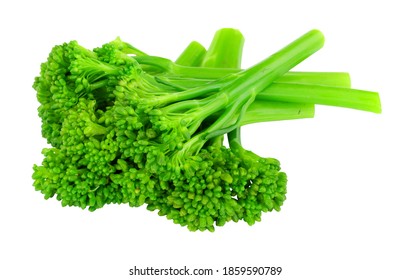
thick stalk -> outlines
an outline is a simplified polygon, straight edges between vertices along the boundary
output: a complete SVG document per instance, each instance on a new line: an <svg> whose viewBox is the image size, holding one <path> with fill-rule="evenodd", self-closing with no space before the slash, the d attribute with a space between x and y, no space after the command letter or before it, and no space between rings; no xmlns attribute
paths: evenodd
<svg viewBox="0 0 410 280"><path fill-rule="evenodd" d="M239 30L230 28L223 28L216 32L209 48L202 62L201 66L204 67L228 68L241 69L242 52L245 39Z"/></svg>
<svg viewBox="0 0 410 280"><path fill-rule="evenodd" d="M206 49L199 43L195 41L192 41L185 49L176 60L175 63L179 65L195 67L200 66L206 54Z"/></svg>

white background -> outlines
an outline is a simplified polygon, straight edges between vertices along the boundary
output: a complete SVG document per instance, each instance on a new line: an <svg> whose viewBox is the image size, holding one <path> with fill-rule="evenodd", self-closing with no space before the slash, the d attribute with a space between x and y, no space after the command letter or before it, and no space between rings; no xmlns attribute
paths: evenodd
<svg viewBox="0 0 410 280"><path fill-rule="evenodd" d="M410 248L409 237L410 209L409 64L409 10L402 1L121 1L5 1L0 4L0 20L1 142L0 279L158 279L128 276L128 269L134 266L175 267L183 266L220 269L225 266L283 266L283 273L277 279L410 279ZM54 199L46 201L32 186L32 164L42 162L41 148L47 145L41 137L35 92L30 86L53 45L74 39L87 48L96 47L118 36L149 53L174 59L192 39L208 46L216 30L223 27L240 28L246 39L243 60L244 67L254 64L312 28L317 28L325 34L326 43L323 49L295 69L307 71L348 71L352 77L353 87L380 92L384 114L378 115L345 109L317 107L315 119L253 125L243 129L244 146L261 155L279 158L289 177L287 200L281 212L265 214L262 222L250 227L243 223L231 223L211 233L191 232L143 208L131 208L125 205L108 206L93 213L74 208L64 208ZM234 277L213 276L208 279L234 279ZM269 279L260 276L239 279Z"/></svg>

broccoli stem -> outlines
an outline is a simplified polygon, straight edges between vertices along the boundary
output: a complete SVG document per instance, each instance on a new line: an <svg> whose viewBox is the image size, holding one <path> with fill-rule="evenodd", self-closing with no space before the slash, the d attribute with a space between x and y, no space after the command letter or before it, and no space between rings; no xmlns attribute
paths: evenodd
<svg viewBox="0 0 410 280"><path fill-rule="evenodd" d="M241 143L241 130L239 126L238 128L228 133L228 137L229 147L237 153L241 155L241 157L251 159L258 161L259 159L257 155L244 149Z"/></svg>
<svg viewBox="0 0 410 280"><path fill-rule="evenodd" d="M313 104L329 105L349 108L378 113L382 112L378 94L374 92L350 89L350 77L348 73L306 72L288 72L259 94L256 98L255 102L251 104L244 117L246 119L240 124L243 125L260 121L279 120L281 115L284 119L294 119L300 117L313 117L314 111ZM242 50L243 46L241 42L242 36L237 30L225 28L217 32L207 53L207 57L213 57L213 61L203 62L202 65L206 67L226 67L228 62L233 66L236 62L239 68L241 57L235 58ZM191 80L191 86L202 84L202 80ZM227 49L236 56L226 56ZM289 104L280 103L276 105L274 101L285 102L293 102ZM260 104L269 101L272 106L270 111L268 104ZM176 82L180 85L185 82L181 80ZM285 109L288 109L289 115L285 115Z"/></svg>
<svg viewBox="0 0 410 280"><path fill-rule="evenodd" d="M219 69L215 68L202 68L185 66L177 64L168 59L160 57L154 56L142 56L140 57L134 57L144 70L147 70L145 67L150 66L151 68L148 68L148 72L153 70L152 67L157 70L157 72L162 73L166 76L170 75L173 77L197 78L202 79L217 79L228 75L233 73L237 73L239 71L227 68L223 68Z"/></svg>
<svg viewBox="0 0 410 280"><path fill-rule="evenodd" d="M160 80L169 83L173 83L185 88L190 88L199 86L230 74L241 72L241 68L234 64L234 60L238 60L239 51L242 51L244 39L237 29L224 28L217 32L214 39L218 39L218 41L213 40L208 51L199 43L195 41L191 42L180 55L175 62L161 57L147 56L139 56L134 58L139 62L143 68L150 66L156 68L161 73ZM340 72L299 72L298 71L285 73L282 77L278 78L277 82L286 83L301 83L322 84L344 87L350 87L350 77L348 73ZM212 64L209 62L216 59L221 59L220 64L224 67L215 67L219 61ZM212 55L213 50L217 50L221 55ZM202 64L200 69L196 67Z"/></svg>
<svg viewBox="0 0 410 280"><path fill-rule="evenodd" d="M179 65L195 67L200 66L204 58L206 53L206 49L199 43L195 41L192 41L185 49L176 60L175 63Z"/></svg>
<svg viewBox="0 0 410 280"><path fill-rule="evenodd" d="M271 195L266 196L266 187L260 184L261 182L253 184L252 180L248 181L246 187L249 192L248 194L254 192L254 190L250 191L255 185L259 188L264 189L261 193L263 200L265 210L275 210L279 211L285 197L286 189L286 174L275 172L280 169L278 161L272 158L264 159L253 153L244 149L241 144L240 137L240 127L238 127L228 133L228 141L232 152L241 158L245 167L251 172L258 171L258 175L263 174L261 177L269 178L267 186ZM244 220L250 225L254 224L256 221L260 221L260 211L253 211L245 210ZM255 101L250 106L247 111L243 121L249 113L251 106L255 104L268 105L268 111L273 107L269 102L261 102ZM228 44L232 51L239 49L240 54L242 50L241 44ZM224 66L225 60L216 59L217 62L211 62L213 67ZM225 47L223 40L216 36L215 35L213 43L217 41L221 48ZM209 51L215 56L223 55L223 52L218 52L218 48ZM247 196L242 194L237 194L237 199L243 199ZM240 61L240 55L239 58L234 57L229 58L235 62ZM256 112L263 113L263 108L256 108ZM263 180L255 178L255 182ZM284 103L284 106L294 104ZM238 63L236 67L240 68L240 63ZM272 196L272 190L276 190L274 194ZM272 184L274 180L276 180L276 184ZM261 197L261 196L254 193L255 196ZM307 107L314 108L314 105ZM279 186L280 191L277 191Z"/></svg>
<svg viewBox="0 0 410 280"><path fill-rule="evenodd" d="M118 37L109 43L115 46L123 52L129 55L130 54L138 56L144 56L148 55L144 52L136 48L130 44L121 40L120 37Z"/></svg>
<svg viewBox="0 0 410 280"><path fill-rule="evenodd" d="M177 168L187 156L198 153L208 140L225 134L240 126L240 122L248 107L254 100L257 94L296 65L314 53L322 47L324 42L324 38L321 32L313 29L269 57L252 67L209 84L208 87L216 84L222 87L213 94L206 96L202 95L204 103L199 109L190 109L187 114L181 114L183 117L180 121L178 115L175 121L178 121L188 130L191 137L175 155L174 153L173 165ZM215 115L218 114L217 119L201 129L198 133L194 134L201 123L207 118ZM173 97L178 96L172 101L179 102L179 96L185 97L185 92L169 95Z"/></svg>
<svg viewBox="0 0 410 280"><path fill-rule="evenodd" d="M240 122L240 126L256 123L265 122L285 120L289 120L307 118L313 118L315 113L315 109L314 104L281 102L256 100L248 108L245 114Z"/></svg>
<svg viewBox="0 0 410 280"><path fill-rule="evenodd" d="M170 60L158 57L146 56L140 56L136 58L139 63L157 67L171 76L165 76L157 79L163 83L176 85L180 88L190 88L199 86L226 75L240 71L240 67L244 38L240 31L232 28L223 28L216 32L208 51L199 43L195 41L190 43L174 63ZM348 73L334 72L289 72L278 78L277 82L284 83L318 84L345 87L350 87L350 77ZM197 65L201 65L201 69L196 68Z"/></svg>
<svg viewBox="0 0 410 280"><path fill-rule="evenodd" d="M253 123L270 121L285 120L304 118L312 118L314 115L314 104L330 105L350 108L368 111L378 113L381 111L379 98L377 93L366 91L348 89L350 86L350 77L348 73L338 72L289 72L280 78L270 86L256 96L256 100L249 107L240 123L241 126ZM213 57L213 60L204 61L200 64L205 67L221 68L225 68L229 65L233 65L237 64L237 68L240 68L241 54L243 43L243 37L237 30L225 28L217 32L205 57ZM202 101L194 100L168 109L181 110L185 110L190 107L195 108L203 106ZM189 80L179 79L184 83L194 82L190 86L197 86L203 84L204 80ZM184 66L193 66L197 61L191 64L194 60L186 56ZM204 49L206 49L197 43L190 47ZM228 52L235 54L230 56L224 55ZM188 55L183 53L181 56Z"/></svg>
<svg viewBox="0 0 410 280"><path fill-rule="evenodd" d="M304 84L311 84L338 87L351 88L351 82L349 73L343 72L289 72L277 80L277 83L281 83Z"/></svg>
<svg viewBox="0 0 410 280"><path fill-rule="evenodd" d="M263 121L304 118L314 116L314 109L313 104L331 105L356 109L379 113L381 112L380 100L377 93L350 89L350 77L348 73L336 73L316 72L311 73L297 72L289 72L259 94L258 95L255 102L251 104L249 110L245 113L244 118L239 124L243 125ZM222 29L216 33L206 57L211 57L214 59L202 62L202 66L209 67L225 67L236 64L238 69L240 63L243 44L243 38L239 31L237 34L234 29ZM201 84L205 81L200 79L187 81L183 79L173 81L180 85L193 87ZM197 101L193 101L192 107L202 106ZM275 104L275 101L292 102L292 104L287 104L281 103ZM261 103L271 101L270 105ZM233 55L226 55L226 53L232 53Z"/></svg>
<svg viewBox="0 0 410 280"><path fill-rule="evenodd" d="M177 64L165 58L150 56L146 56L134 57L144 70L148 72L153 71L152 67L156 70L158 79L168 83L174 83L180 86L180 87L189 88L200 86L226 76L230 74L239 73L241 69L228 68L204 67L199 68L194 65L190 65L183 63L182 59L186 59L187 62L190 58L187 53L187 57L178 58L182 63ZM350 87L350 77L348 73L342 72L309 72L289 71L277 79L277 82L286 83L319 83L322 81L330 81L325 83L335 86L346 87ZM151 68L147 69L149 65Z"/></svg>
<svg viewBox="0 0 410 280"><path fill-rule="evenodd" d="M290 71L281 77L276 80L275 83L286 83L309 84L326 85L330 86L339 87L350 87L350 74L343 72L294 72ZM187 78L177 77L161 76L156 78L160 82L167 84L178 86L178 87L187 89L195 87L202 86L207 83L214 81L214 79ZM204 68L207 69L215 69L213 68Z"/></svg>
<svg viewBox="0 0 410 280"><path fill-rule="evenodd" d="M236 74L237 78L233 82L228 84L223 90L216 94L217 101L223 105L219 108L214 103L212 108L205 106L204 110L209 109L210 111L223 108L229 106L219 118L209 127L203 133L207 134L206 138L208 139L218 135L227 133L239 126L238 122L243 114L243 110L246 110L256 96L260 92L280 77L302 61L314 53L322 47L324 43L324 38L322 33L317 30L312 30L286 46L282 49L256 65ZM227 102L222 102L225 97ZM239 113L239 117L235 118L236 117Z"/></svg>
<svg viewBox="0 0 410 280"><path fill-rule="evenodd" d="M201 65L203 67L231 68L239 69L241 68L242 52L245 39L239 30L231 28L223 28L216 32L209 48L205 55Z"/></svg>
<svg viewBox="0 0 410 280"><path fill-rule="evenodd" d="M216 32L205 57L212 58L213 59L204 60L201 65L205 67L225 68L232 67L240 69L241 65L244 38L240 31L232 28L225 28L219 30ZM240 123L241 126L254 123L269 121L286 120L304 118L310 118L314 116L314 104L287 103L264 100L260 100L256 99L248 108ZM302 81L308 81L313 78L314 82L316 75L311 75L311 73L307 73ZM340 84L339 79L334 80L332 79L317 80L325 82L323 83L335 83ZM303 75L287 75L290 77L289 82L293 82L295 76L299 76L303 77ZM344 81L350 81L350 79L344 79ZM197 106L201 106L199 103Z"/></svg>
<svg viewBox="0 0 410 280"><path fill-rule="evenodd" d="M355 109L377 113L381 113L381 105L378 93L369 91L336 87L317 85L287 84L281 84L277 83L270 86L258 95L258 100L289 102L297 102L315 104L327 105L350 108Z"/></svg>

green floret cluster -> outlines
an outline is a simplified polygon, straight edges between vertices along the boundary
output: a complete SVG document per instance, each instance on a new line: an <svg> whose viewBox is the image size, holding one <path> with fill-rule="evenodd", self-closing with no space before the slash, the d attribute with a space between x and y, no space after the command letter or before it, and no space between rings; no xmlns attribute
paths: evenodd
<svg viewBox="0 0 410 280"><path fill-rule="evenodd" d="M312 30L264 60L244 70L240 69L244 38L236 29L222 29L217 32L208 50L195 41L190 44L175 62L162 57L149 55L118 38L90 51L73 41L54 47L33 85L39 104L38 112L42 122L42 135L51 146L42 150L44 157L42 165L34 165L34 187L47 198L55 197L65 206L75 206L93 211L107 204L127 204L133 207L143 206L192 231L214 231L216 226L222 226L228 222L242 220L251 225L260 220L263 212L279 211L286 197L287 179L277 159L261 157L241 146L239 127L259 122L297 119L313 117L315 104L338 106L380 113L379 95L374 92L351 89L349 74L339 72L291 72L292 68L321 48L324 41L321 31ZM228 139L229 146L224 145L224 139Z"/></svg>

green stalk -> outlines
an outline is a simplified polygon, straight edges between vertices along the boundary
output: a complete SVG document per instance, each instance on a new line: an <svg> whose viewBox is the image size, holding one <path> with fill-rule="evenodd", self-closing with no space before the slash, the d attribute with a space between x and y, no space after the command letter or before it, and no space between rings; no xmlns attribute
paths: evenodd
<svg viewBox="0 0 410 280"><path fill-rule="evenodd" d="M338 87L351 88L351 82L349 73L343 72L289 72L277 80L277 83L307 84L329 86Z"/></svg>
<svg viewBox="0 0 410 280"><path fill-rule="evenodd" d="M231 124L228 125L239 111L243 111L242 107L252 103L256 95L295 66L321 48L324 43L324 38L322 33L317 30L312 30L294 41L280 50L259 63L249 68L238 73L229 75L223 78L199 88L195 88L159 98L152 98L144 105L161 106L175 102L201 97L213 90L217 92L209 99L210 101L196 117L201 118L205 118L225 108L225 113L208 129L214 133L226 134L226 129L231 129ZM194 71L199 72L206 68L198 67L189 67ZM156 57L148 57L152 60ZM217 70L228 70L222 69L214 68ZM252 99L251 103L248 99Z"/></svg>
<svg viewBox="0 0 410 280"><path fill-rule="evenodd" d="M240 126L256 123L265 122L285 120L289 120L307 118L313 118L315 113L315 108L314 104L296 103L279 102L273 101L269 101L255 100L248 108L245 114L240 122Z"/></svg>
<svg viewBox="0 0 410 280"><path fill-rule="evenodd" d="M118 37L109 43L114 45L123 52L127 54L130 54L138 56L146 56L147 54L140 50L136 48L130 44L121 40L120 37Z"/></svg>
<svg viewBox="0 0 410 280"><path fill-rule="evenodd" d="M249 107L240 123L241 126L253 123L271 121L305 118L310 118L314 116L314 104L333 105L361 109L376 112L380 111L380 103L376 94L361 91L344 89L324 88L323 86L339 87L350 88L350 77L348 73L340 72L288 72L277 80L272 86L266 89L256 97L256 100ZM206 67L227 67L227 65L236 65L240 69L241 54L243 46L243 37L238 30L226 29L218 30L215 35L206 56L215 58L201 63ZM210 82L212 80L173 78L172 82L176 82L185 87L193 87L202 85L206 82ZM180 57L184 57L183 66L193 66L197 63L194 58L190 57L189 52L184 51ZM188 105L195 109L196 107L203 106L203 102L193 101L192 104L185 104L186 106L182 108L170 108L176 111L185 110ZM187 49L191 48L206 49L198 43L194 45L190 44ZM227 53L234 53L235 55L226 56L226 59L220 59ZM306 84L306 86L292 85L286 85L287 83L292 84ZM278 100L293 101L290 103L277 101ZM354 93L355 98L344 93L351 94ZM309 104L303 103L293 103L296 102L309 102ZM318 88L317 86L321 86L319 91L315 93Z"/></svg>
<svg viewBox="0 0 410 280"><path fill-rule="evenodd" d="M324 43L324 38L322 33L317 30L312 30L286 46L282 49L261 62L252 67L237 74L238 78L221 90L216 96L216 100L219 104L212 104L212 108L208 108L211 111L216 109L220 110L229 106L219 118L219 119L204 131L205 137L208 139L221 134L224 134L239 126L236 119L232 124L234 116L242 113L256 96L260 92L280 77L302 61L314 53L322 47ZM206 105L204 110L208 109Z"/></svg>
<svg viewBox="0 0 410 280"><path fill-rule="evenodd" d="M220 68L222 69L214 68L208 68L190 67L177 64L168 59L160 57L152 56L142 56L138 57L133 57L142 67L145 72L147 70L146 66L149 66L148 71L156 71L165 75L170 74L174 77L186 77L204 79L216 79L227 76L227 75L238 72L238 70L234 70L227 68Z"/></svg>
<svg viewBox="0 0 410 280"><path fill-rule="evenodd" d="M158 80L162 80L167 83L174 83L181 87L190 88L200 86L202 85L224 77L228 75L238 73L244 70L231 68L200 67L193 67L194 65L185 64L182 59L190 60L188 53L186 58L182 57L181 59L182 63L177 64L166 58L151 56L140 56L132 57L140 64L143 69L149 73L154 73L158 76ZM350 77L348 73L338 72L294 72L290 71L277 79L277 82L286 83L312 83L316 84L324 80L326 84L332 84L333 86L350 87Z"/></svg>
<svg viewBox="0 0 410 280"><path fill-rule="evenodd" d="M223 28L216 32L209 48L202 62L201 67L231 68L239 69L241 68L242 52L245 39L239 30L230 28Z"/></svg>
<svg viewBox="0 0 410 280"><path fill-rule="evenodd" d="M269 87L260 93L249 107L240 123L241 126L253 123L270 121L285 120L304 118L310 118L314 116L314 104L331 105L345 107L374 112L380 112L380 102L377 94L372 92L346 89L350 87L350 77L348 73L340 72L288 72ZM225 67L236 64L238 69L240 67L241 55L243 44L243 37L238 30L225 28L216 33L206 56L215 58L202 63L203 66L211 68ZM183 86L191 87L203 85L205 81L209 82L212 80L207 80L199 79L195 80L191 79L174 78L179 84L184 83ZM192 101L192 103L186 104L181 108L176 108L170 107L169 109L178 112L178 110L186 110L187 107L196 108L204 105L204 102ZM192 66L198 63L185 52L180 57L186 56L183 66ZM188 46L187 49L191 47L202 49L206 49L197 42L194 46ZM236 54L225 57L226 52ZM335 89L335 87L344 87L344 89ZM303 85L287 85L289 84L305 84Z"/></svg>
<svg viewBox="0 0 410 280"><path fill-rule="evenodd" d="M256 99L248 108L240 123L241 126L254 123L271 121L286 120L304 118L312 118L314 115L314 104L289 103L261 100ZM223 68L228 65L232 66L236 64L236 68L240 68L241 64L243 44L244 39L242 35L238 30L225 28L216 32L210 47L205 57L213 57L214 59L205 61L200 64L206 67L219 67ZM304 73L294 72L298 75L293 75L287 72L289 79L282 79L289 82L295 81L299 75L304 83L309 81L337 86L350 86L350 79L348 73L329 73L325 72L321 73ZM193 66L198 63L195 57L186 49L206 49L198 43L194 45L191 43L180 56L182 65L187 66ZM189 108L197 108L202 106L202 102L198 100L192 100L190 103L184 102L185 106L181 108L171 108L168 106L167 112L172 109L176 112L186 110ZM225 56L226 52L236 54ZM221 55L224 59L220 59Z"/></svg>
<svg viewBox="0 0 410 280"><path fill-rule="evenodd" d="M205 56L207 59L201 63L201 66L204 67L226 68L227 66L231 67L240 68L244 38L242 34L238 30L225 28L217 31L214 36L213 40L210 47ZM210 145L217 145L222 146L224 139L224 135L218 135L208 140ZM196 100L191 100L189 107L193 108L197 108L202 105L202 101ZM186 66L191 66L187 60ZM213 120L217 119L217 115L215 118L211 117ZM198 142L193 143L201 143L202 141ZM263 101L267 104L269 102ZM188 103L187 101L182 103ZM239 131L239 128L235 129Z"/></svg>
<svg viewBox="0 0 410 280"><path fill-rule="evenodd" d="M381 113L381 105L378 93L376 92L345 88L324 86L320 85L285 84L281 84L277 83L270 86L258 95L258 100L289 102L297 102L315 104L327 105L350 108L355 109L377 113Z"/></svg>
<svg viewBox="0 0 410 280"><path fill-rule="evenodd" d="M240 123L241 126L254 123L271 121L286 120L304 118L312 118L314 115L314 104L289 103L261 100L256 99L248 108ZM236 65L236 68L241 68L241 63L244 37L238 30L226 28L216 32L210 47L205 57L214 57L210 60L204 61L200 64L206 67L224 67ZM325 72L321 73L310 73L294 72L298 74L288 73L289 79L282 79L287 82L296 82L299 75L304 83L309 81L337 86L350 86L350 79L348 73L329 73ZM198 62L188 54L190 53L185 51L179 56L183 58L183 66L192 66ZM176 112L190 108L197 108L203 105L199 100L192 100L192 102L181 108L174 108ZM236 54L226 56L226 52ZM188 49L192 47L191 44L185 49ZM193 48L197 48L197 45ZM201 49L205 49L203 46Z"/></svg>
<svg viewBox="0 0 410 280"><path fill-rule="evenodd" d="M195 67L200 66L206 54L206 49L199 43L195 41L192 41L185 49L180 55L175 62L175 63L179 65L186 66Z"/></svg>
<svg viewBox="0 0 410 280"><path fill-rule="evenodd" d="M324 40L322 33L316 30L312 30L254 66L223 79L219 80L220 83L226 81L224 86L214 94L203 99L207 103L199 109L194 109L184 116L184 125L189 129L204 121L208 117L218 115L217 119L208 126L203 128L197 134L193 135L190 129L190 135L192 136L174 156L176 166L182 162L182 159L189 155L196 154L203 146L208 141L214 138L227 133L240 127L240 122L248 107L254 100L257 94L296 65L317 51L323 46Z"/></svg>
<svg viewBox="0 0 410 280"><path fill-rule="evenodd" d="M287 83L308 84L327 85L325 86L344 87L348 88L351 86L350 81L350 74L343 72L293 72L291 71L278 78L275 83ZM170 77L162 76L157 78L161 82L167 84L171 84L187 89L195 87L202 86L215 80L211 79L188 78L178 77ZM215 69L213 68L206 68L209 69Z"/></svg>
<svg viewBox="0 0 410 280"><path fill-rule="evenodd" d="M200 63L189 53L196 52L196 49L206 49L198 43L194 45L190 44L179 57L176 63L183 66L188 66L213 67L217 68L219 65L224 66L229 65L229 68L233 67L240 68L240 63L242 56L242 51L244 38L240 32L233 29L221 29L216 32L209 49L202 57ZM211 81L212 80L199 79L195 79L180 79L176 83L180 85L179 81L184 81L189 83L183 85L183 87L188 88L200 86ZM222 60L219 55L211 55L221 49L225 49L225 45L229 42L229 51L236 54L234 55L229 55L228 53L227 59ZM190 108L197 108L202 105L202 100L193 100L190 102L182 102ZM211 139L210 144L222 146L223 144L224 136L220 135ZM221 40L223 40L224 44L217 43ZM227 67L219 67L223 69ZM186 110L185 106L182 110ZM206 61L203 60L206 56ZM229 36L229 40L224 40L228 38ZM232 36L229 35L233 32ZM179 107L174 109L180 109Z"/></svg>

